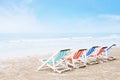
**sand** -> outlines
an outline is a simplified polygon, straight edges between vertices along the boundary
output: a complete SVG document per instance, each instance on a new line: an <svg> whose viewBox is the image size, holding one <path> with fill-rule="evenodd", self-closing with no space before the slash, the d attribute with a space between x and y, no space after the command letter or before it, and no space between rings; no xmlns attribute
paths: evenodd
<svg viewBox="0 0 120 80"><path fill-rule="evenodd" d="M5 61L0 61L0 80L120 80L120 68L119 70L120 66L120 48L114 48L108 53L117 58L117 60L107 62L94 65L89 65L86 67L85 68L75 69L71 71L66 72L61 74L57 73L55 73L50 69L43 70L41 71L37 71L37 69L40 64L38 60L40 58L39 56L22 58L9 60Z"/></svg>

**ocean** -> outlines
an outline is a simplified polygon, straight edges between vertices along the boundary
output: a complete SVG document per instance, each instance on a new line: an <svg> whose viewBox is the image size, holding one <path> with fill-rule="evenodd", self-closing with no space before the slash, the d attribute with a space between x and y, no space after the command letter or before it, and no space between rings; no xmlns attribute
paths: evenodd
<svg viewBox="0 0 120 80"><path fill-rule="evenodd" d="M93 46L109 46L113 44L117 44L118 48L120 45L120 33L101 33L103 34L97 33L93 33L89 34L83 33L74 33L68 34L70 33L53 34L18 34L10 33L12 34L7 34L3 33L5 34L0 34L0 60L12 59L14 58L30 56L40 55L49 54L53 54L58 51L62 49L64 49L69 48L74 50L79 49L87 48L88 49Z"/></svg>

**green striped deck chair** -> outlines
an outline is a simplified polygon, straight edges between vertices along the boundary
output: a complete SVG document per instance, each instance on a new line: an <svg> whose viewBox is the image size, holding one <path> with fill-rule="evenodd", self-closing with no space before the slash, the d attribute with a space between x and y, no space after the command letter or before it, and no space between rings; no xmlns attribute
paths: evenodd
<svg viewBox="0 0 120 80"><path fill-rule="evenodd" d="M61 50L56 54L54 55L49 58L45 59L42 59L38 60L42 63L41 65L38 69L38 70L47 69L45 68L50 68L55 72L62 73L62 72L70 70L70 69L66 63L65 59L65 55L66 56L70 53L70 49L63 49L65 50Z"/></svg>

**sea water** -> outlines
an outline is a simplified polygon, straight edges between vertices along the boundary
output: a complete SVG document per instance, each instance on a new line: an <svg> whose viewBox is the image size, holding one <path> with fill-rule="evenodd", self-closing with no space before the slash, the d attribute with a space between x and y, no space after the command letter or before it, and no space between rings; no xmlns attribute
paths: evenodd
<svg viewBox="0 0 120 80"><path fill-rule="evenodd" d="M17 34L16 35L14 34L15 35L7 34L4 35L0 35L1 36L0 39L0 59L4 60L6 59L10 59L20 57L31 56L40 55L49 54L53 54L58 51L62 49L66 49L68 48L76 50L77 49L81 49L86 48L88 49L93 46L109 46L113 44L117 44L117 46L120 46L120 35L118 34L101 35L101 37L99 33L99 36L96 36L92 34L86 35L79 35L75 34L78 36L70 35L65 36L65 34L61 36L62 35L57 35L57 37L52 35L53 36L45 37L45 36L43 37L39 36L39 37L35 35L23 35L25 36L21 35L21 36Z"/></svg>

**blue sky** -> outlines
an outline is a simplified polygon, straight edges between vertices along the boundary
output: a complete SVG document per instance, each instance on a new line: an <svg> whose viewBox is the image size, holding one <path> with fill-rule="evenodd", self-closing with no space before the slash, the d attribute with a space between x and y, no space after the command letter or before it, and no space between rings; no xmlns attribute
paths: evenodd
<svg viewBox="0 0 120 80"><path fill-rule="evenodd" d="M119 33L120 31L120 4L120 0L0 0L0 33Z"/></svg>

